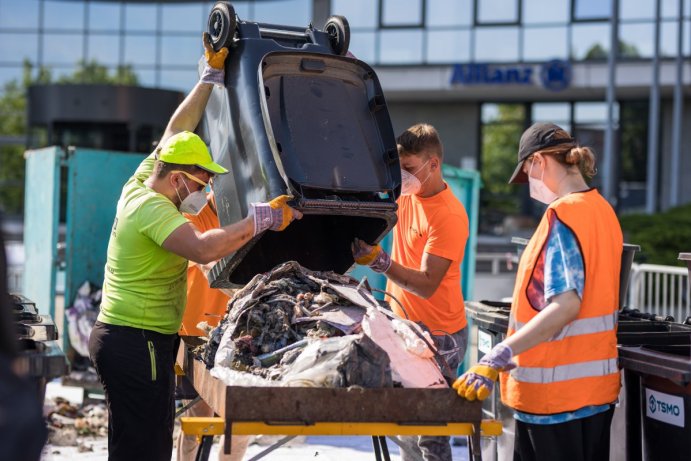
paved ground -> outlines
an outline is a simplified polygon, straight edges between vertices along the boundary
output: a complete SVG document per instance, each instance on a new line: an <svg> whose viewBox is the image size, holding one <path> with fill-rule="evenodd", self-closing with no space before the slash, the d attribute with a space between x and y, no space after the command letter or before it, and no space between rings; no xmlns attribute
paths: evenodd
<svg viewBox="0 0 691 461"><path fill-rule="evenodd" d="M309 459L328 461L371 461L375 459L372 449L371 440L366 437L328 437L307 437L304 442L287 444L262 459L270 461L301 461ZM42 461L88 461L105 460L107 456L107 444L105 439L85 439L83 445L94 451L80 453L76 447L57 447L47 446L44 450ZM465 446L453 447L453 459L457 461L464 461L468 460L467 450ZM248 460L268 447L251 444L244 459ZM401 459L397 447L390 441L388 444L392 461L397 461ZM220 446L216 443L212 449L211 460L215 460Z"/></svg>

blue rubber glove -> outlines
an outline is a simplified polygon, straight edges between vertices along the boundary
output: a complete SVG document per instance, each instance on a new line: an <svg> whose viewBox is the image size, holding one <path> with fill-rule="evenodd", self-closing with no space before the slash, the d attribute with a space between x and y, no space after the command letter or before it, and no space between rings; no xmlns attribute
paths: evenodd
<svg viewBox="0 0 691 461"><path fill-rule="evenodd" d="M488 397L491 393L500 371L507 371L516 367L515 363L510 360L513 356L513 352L511 348L503 343L499 343L475 365L455 381L452 387L457 391L458 395L472 401L476 399L483 400Z"/></svg>
<svg viewBox="0 0 691 461"><path fill-rule="evenodd" d="M390 256L384 251L380 245L371 246L359 239L355 239L351 245L351 250L357 264L363 265L367 265L376 272L383 273L389 269L392 263Z"/></svg>

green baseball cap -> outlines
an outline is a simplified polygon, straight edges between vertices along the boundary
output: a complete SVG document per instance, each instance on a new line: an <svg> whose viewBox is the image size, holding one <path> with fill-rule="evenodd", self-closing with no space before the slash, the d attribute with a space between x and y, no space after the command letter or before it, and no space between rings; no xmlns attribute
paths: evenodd
<svg viewBox="0 0 691 461"><path fill-rule="evenodd" d="M206 145L198 135L188 131L183 131L172 136L167 140L158 153L158 160L168 163L187 165L194 165L207 171L214 174L225 174L229 171L213 161Z"/></svg>

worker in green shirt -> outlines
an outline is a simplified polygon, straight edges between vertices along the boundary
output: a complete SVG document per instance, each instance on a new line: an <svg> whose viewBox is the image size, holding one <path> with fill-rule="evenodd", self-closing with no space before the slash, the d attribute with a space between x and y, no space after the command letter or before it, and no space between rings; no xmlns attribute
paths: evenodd
<svg viewBox="0 0 691 461"><path fill-rule="evenodd" d="M174 364L178 334L186 300L186 273L189 260L202 264L218 260L238 249L259 233L268 230L280 231L301 214L287 205L288 196L281 196L268 203L253 203L247 218L227 226L200 233L180 212L197 214L206 202L205 190L214 175L227 173L226 169L214 162L204 142L191 132L198 125L214 85L223 85L226 48L214 53L208 35L204 34L206 65L200 80L173 114L158 146L143 162L124 186L119 200L108 246L101 310L90 337L89 347L90 355L104 388L109 412L108 448L110 461L170 460L172 455L174 407Z"/></svg>

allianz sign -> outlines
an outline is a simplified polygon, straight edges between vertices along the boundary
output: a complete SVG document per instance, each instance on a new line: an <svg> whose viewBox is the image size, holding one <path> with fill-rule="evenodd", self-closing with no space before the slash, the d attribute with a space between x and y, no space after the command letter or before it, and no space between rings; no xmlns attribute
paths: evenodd
<svg viewBox="0 0 691 461"><path fill-rule="evenodd" d="M535 72L537 67L533 65L501 65L476 63L454 65L450 84L455 85L527 85L531 86L536 84L536 73L542 86L551 91L560 91L569 87L572 77L571 66L569 62L560 60L553 60L539 65L539 72Z"/></svg>

